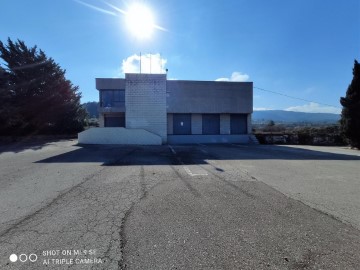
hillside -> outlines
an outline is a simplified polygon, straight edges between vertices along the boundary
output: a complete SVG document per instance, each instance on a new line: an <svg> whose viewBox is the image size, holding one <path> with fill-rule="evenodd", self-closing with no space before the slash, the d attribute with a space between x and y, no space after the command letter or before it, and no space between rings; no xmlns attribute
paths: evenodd
<svg viewBox="0 0 360 270"><path fill-rule="evenodd" d="M252 117L253 122L261 122L268 121L272 120L276 122L283 122L292 123L301 122L318 123L316 122L325 123L323 122L330 123L334 123L340 120L340 115L336 114L326 113L312 113L298 112L279 110L267 110L263 111L254 111Z"/></svg>
<svg viewBox="0 0 360 270"><path fill-rule="evenodd" d="M92 102L88 102L81 105L84 107L88 114L90 118L97 118L99 117L98 106L99 103L94 101Z"/></svg>

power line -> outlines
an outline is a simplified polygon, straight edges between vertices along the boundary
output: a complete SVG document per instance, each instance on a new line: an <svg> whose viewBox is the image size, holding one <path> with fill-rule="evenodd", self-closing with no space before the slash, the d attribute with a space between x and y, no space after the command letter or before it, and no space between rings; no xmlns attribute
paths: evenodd
<svg viewBox="0 0 360 270"><path fill-rule="evenodd" d="M287 97L288 98L304 101L309 102L316 103L318 104L327 106L335 108L340 108L341 110L341 107L332 105L325 103L309 100L292 96L285 94L274 91L269 90L257 87L254 86L253 88L263 91L268 92L275 94L276 94Z"/></svg>

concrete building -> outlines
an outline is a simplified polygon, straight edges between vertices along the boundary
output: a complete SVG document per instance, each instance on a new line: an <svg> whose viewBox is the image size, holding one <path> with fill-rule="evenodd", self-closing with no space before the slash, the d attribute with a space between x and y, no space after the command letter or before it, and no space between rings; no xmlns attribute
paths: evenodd
<svg viewBox="0 0 360 270"><path fill-rule="evenodd" d="M100 128L93 128L79 134L79 143L136 144L221 143L247 143L252 140L251 131L251 116L253 109L253 82L186 81L182 80L167 80L166 74L126 74L124 79L96 78L96 87L99 91L100 103L99 107L100 119Z"/></svg>

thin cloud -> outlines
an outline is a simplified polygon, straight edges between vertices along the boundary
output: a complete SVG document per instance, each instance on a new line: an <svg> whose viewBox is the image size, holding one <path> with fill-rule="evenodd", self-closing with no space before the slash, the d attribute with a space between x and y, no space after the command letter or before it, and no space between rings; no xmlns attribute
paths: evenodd
<svg viewBox="0 0 360 270"><path fill-rule="evenodd" d="M158 25L153 25L154 28L165 32L169 32L169 30L165 28Z"/></svg>
<svg viewBox="0 0 360 270"><path fill-rule="evenodd" d="M120 13L125 15L127 13L125 11L109 3L105 2L104 1L105 4L112 8Z"/></svg>
<svg viewBox="0 0 360 270"><path fill-rule="evenodd" d="M284 109L287 111L303 112L314 113L328 113L339 114L341 113L341 109L339 108L328 106L323 106L319 104L314 102L310 102L310 103L298 106L294 106Z"/></svg>
<svg viewBox="0 0 360 270"><path fill-rule="evenodd" d="M231 74L230 78L224 77L219 78L214 81L229 81L244 82L248 81L250 77L249 75L244 73L235 71Z"/></svg>
<svg viewBox="0 0 360 270"><path fill-rule="evenodd" d="M272 110L274 109L262 107L254 107L253 110L256 111L263 111Z"/></svg>
<svg viewBox="0 0 360 270"><path fill-rule="evenodd" d="M158 74L158 73L162 74L166 72L165 68L166 62L167 64L167 59L162 58L160 54L156 53L157 54L147 54L141 55L141 64L140 61L140 55L136 54L134 54L128 57L122 61L121 71L123 74L128 73L140 73L140 63L141 65L141 72L144 73L153 73Z"/></svg>
<svg viewBox="0 0 360 270"><path fill-rule="evenodd" d="M110 15L115 16L119 16L116 13L111 11L100 8L90 4L84 2L79 0L72 0L74 1L85 6L97 11Z"/></svg>

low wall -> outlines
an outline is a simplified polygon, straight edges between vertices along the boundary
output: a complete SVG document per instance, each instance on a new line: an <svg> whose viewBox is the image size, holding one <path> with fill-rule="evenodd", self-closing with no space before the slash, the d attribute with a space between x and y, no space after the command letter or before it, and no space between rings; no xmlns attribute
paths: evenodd
<svg viewBox="0 0 360 270"><path fill-rule="evenodd" d="M171 144L184 144L205 143L237 143L246 144L251 143L250 136L251 135L168 135L168 143Z"/></svg>
<svg viewBox="0 0 360 270"><path fill-rule="evenodd" d="M104 128L91 128L78 134L78 142L81 144L121 144L144 145L161 145L162 141L161 137L157 135L143 129L129 129L117 127L108 127Z"/></svg>

